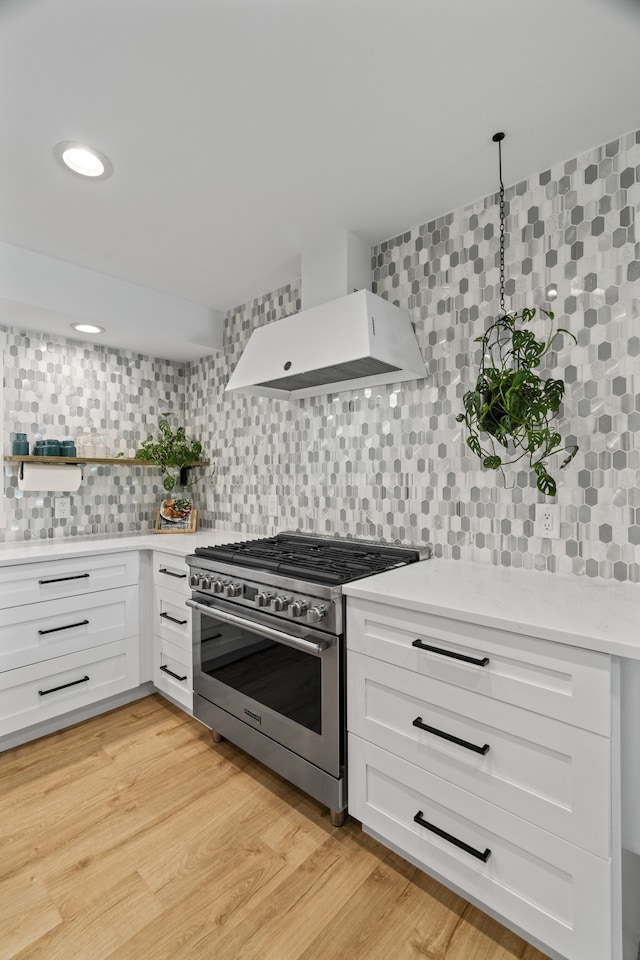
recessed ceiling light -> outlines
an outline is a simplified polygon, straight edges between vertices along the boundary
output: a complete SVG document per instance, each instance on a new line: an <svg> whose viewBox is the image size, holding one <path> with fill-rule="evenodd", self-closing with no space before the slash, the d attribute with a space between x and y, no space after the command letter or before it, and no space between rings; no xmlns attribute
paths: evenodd
<svg viewBox="0 0 640 960"><path fill-rule="evenodd" d="M84 323L72 323L71 327L75 330L82 333L93 334L105 333L105 328L94 324Z"/></svg>
<svg viewBox="0 0 640 960"><path fill-rule="evenodd" d="M64 168L80 175L95 180L105 180L113 174L113 166L110 160L103 154L94 148L87 145L71 141L62 141L53 148L54 155Z"/></svg>

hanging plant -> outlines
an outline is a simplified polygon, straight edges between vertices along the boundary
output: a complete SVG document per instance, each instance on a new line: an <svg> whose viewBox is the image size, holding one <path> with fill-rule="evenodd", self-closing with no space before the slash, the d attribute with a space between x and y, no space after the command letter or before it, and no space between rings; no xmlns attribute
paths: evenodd
<svg viewBox="0 0 640 960"><path fill-rule="evenodd" d="M159 434L156 439L150 434L135 454L136 459L149 461L160 466L164 475L163 486L166 491L171 492L176 484L176 477L171 471L177 471L200 460L202 452L202 443L186 436L184 428L180 427L173 431L167 419L168 415L164 413L159 420Z"/></svg>
<svg viewBox="0 0 640 960"><path fill-rule="evenodd" d="M536 476L536 487L544 495L555 496L557 486L547 467L547 457L564 451L567 455L558 467L564 468L577 453L577 445L562 446L562 437L550 424L557 414L564 395L564 381L557 379L544 379L536 372L543 358L553 347L554 341L559 334L567 334L575 341L574 335L564 328L554 329L554 313L542 310L550 325L546 338L539 341L530 329L523 327L536 317L536 309L525 308L520 313L507 313L505 307L505 215L504 186L502 178L501 143L506 135L500 131L491 138L498 144L500 191L500 299L501 315L476 342L482 344L483 351L479 374L473 389L465 393L463 398L464 412L456 416L457 422L465 422L468 431L467 446L481 458L485 469L501 469L526 457Z"/></svg>
<svg viewBox="0 0 640 960"><path fill-rule="evenodd" d="M578 449L576 445L563 446L561 436L551 424L558 411L564 395L564 382L559 379L544 379L536 372L544 356L551 350L557 335L566 334L576 340L565 328L554 329L554 314L544 310L539 311L549 320L549 330L545 340L538 340L530 329L523 328L536 317L536 310L524 308L521 313L505 314L491 324L484 335L474 341L482 345L483 353L479 374L474 387L463 396L464 413L457 415L457 422L465 422L468 431L467 444L488 469L500 469L527 457L531 469L535 472L537 488L545 495L556 496L556 482L548 471L547 460L551 455L563 452L567 454L559 466L563 468L573 459Z"/></svg>

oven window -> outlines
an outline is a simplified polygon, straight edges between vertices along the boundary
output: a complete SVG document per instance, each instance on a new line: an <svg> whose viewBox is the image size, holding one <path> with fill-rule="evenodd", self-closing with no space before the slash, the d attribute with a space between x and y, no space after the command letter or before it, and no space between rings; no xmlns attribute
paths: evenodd
<svg viewBox="0 0 640 960"><path fill-rule="evenodd" d="M322 734L322 705L321 698L322 664L321 658L263 638L249 630L230 625L208 616L202 618L201 667L203 673L318 734Z"/></svg>

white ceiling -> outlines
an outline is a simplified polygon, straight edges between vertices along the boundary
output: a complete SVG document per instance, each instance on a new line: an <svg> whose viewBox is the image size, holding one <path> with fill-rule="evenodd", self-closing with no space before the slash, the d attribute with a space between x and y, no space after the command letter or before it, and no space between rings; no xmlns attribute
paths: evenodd
<svg viewBox="0 0 640 960"><path fill-rule="evenodd" d="M503 149L505 182L512 183L640 125L637 94L640 89L640 4L632 0L237 0L0 0L0 241L185 300L183 320L163 320L171 328L163 331L150 312L103 339L114 345L170 357L178 326L188 342L190 306L196 308L195 325L203 323L199 304L223 311L299 276L299 253L344 228L375 243L496 190L498 154L490 136L500 128L508 133ZM51 149L61 140L85 141L109 155L115 169L111 180L86 182L59 168ZM68 318L59 304L51 304L50 317L40 302L32 323L39 329L68 334ZM211 351L191 343L183 358ZM6 291L1 321L12 322Z"/></svg>

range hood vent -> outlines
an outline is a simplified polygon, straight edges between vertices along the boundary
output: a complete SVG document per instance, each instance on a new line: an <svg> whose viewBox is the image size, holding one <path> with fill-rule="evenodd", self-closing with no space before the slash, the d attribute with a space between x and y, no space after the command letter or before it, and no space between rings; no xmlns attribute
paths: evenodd
<svg viewBox="0 0 640 960"><path fill-rule="evenodd" d="M390 383L425 378L426 370L408 313L372 293L368 288L371 278L371 251L367 243L349 232L343 230L326 242L304 252L302 256L302 311L298 314L268 323L254 330L225 390L288 399L307 397Z"/></svg>
<svg viewBox="0 0 640 960"><path fill-rule="evenodd" d="M425 378L426 370L409 316L403 311L364 288L351 294L262 326L254 330L225 390L284 399L294 399L383 384Z"/></svg>

